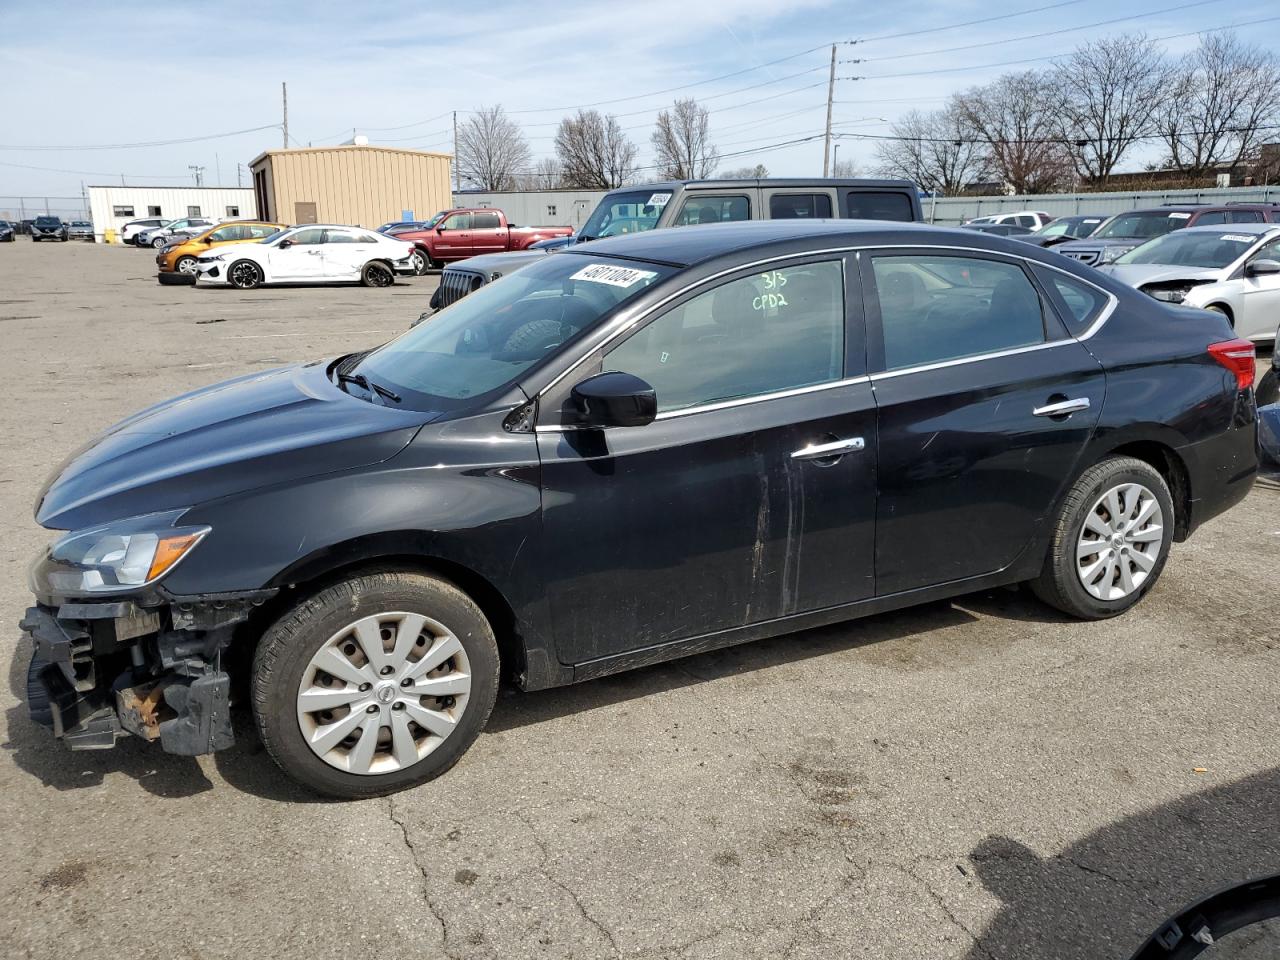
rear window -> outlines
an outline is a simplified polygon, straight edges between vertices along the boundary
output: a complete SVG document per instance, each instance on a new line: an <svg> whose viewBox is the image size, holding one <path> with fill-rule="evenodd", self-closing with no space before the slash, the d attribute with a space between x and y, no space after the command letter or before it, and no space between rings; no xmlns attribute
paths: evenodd
<svg viewBox="0 0 1280 960"><path fill-rule="evenodd" d="M830 196L826 194L774 194L769 201L769 217L775 219L831 218L832 214L832 206Z"/></svg>
<svg viewBox="0 0 1280 960"><path fill-rule="evenodd" d="M719 195L691 194L672 226L678 226L725 222L745 221L751 219L750 202L746 196L736 195Z"/></svg>
<svg viewBox="0 0 1280 960"><path fill-rule="evenodd" d="M847 216L854 219L867 219L906 222L914 222L915 214L910 197L900 192L850 191L846 194Z"/></svg>
<svg viewBox="0 0 1280 960"><path fill-rule="evenodd" d="M497 213L474 213L472 217L471 225L472 229L498 229L501 225L501 220Z"/></svg>

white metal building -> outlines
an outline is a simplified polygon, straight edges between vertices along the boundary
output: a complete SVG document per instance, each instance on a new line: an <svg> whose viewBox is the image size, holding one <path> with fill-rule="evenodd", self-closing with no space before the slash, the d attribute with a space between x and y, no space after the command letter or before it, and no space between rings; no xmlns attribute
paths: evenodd
<svg viewBox="0 0 1280 960"><path fill-rule="evenodd" d="M456 207L491 207L503 210L511 224L526 226L570 226L578 231L607 191L577 190L546 190L542 191L526 191L475 193L467 192L455 194L453 200Z"/></svg>
<svg viewBox="0 0 1280 960"><path fill-rule="evenodd" d="M251 218L257 215L253 188L113 186L88 186L90 213L97 239L100 243L105 229L113 229L118 232L125 223L131 220L153 217L177 219L189 216L198 216L214 220Z"/></svg>

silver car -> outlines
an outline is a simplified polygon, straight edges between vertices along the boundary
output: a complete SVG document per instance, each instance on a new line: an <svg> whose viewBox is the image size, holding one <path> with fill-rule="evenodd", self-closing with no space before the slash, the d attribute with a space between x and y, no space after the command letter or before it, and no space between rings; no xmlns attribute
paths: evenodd
<svg viewBox="0 0 1280 960"><path fill-rule="evenodd" d="M187 239L215 225L215 220L198 217L189 217L170 221L159 227L139 232L134 243L139 246L149 246L158 250L167 243L177 239Z"/></svg>
<svg viewBox="0 0 1280 960"><path fill-rule="evenodd" d="M1280 310L1280 224L1238 224L1190 227L1154 238L1099 269L1158 300L1217 311L1228 316L1238 335L1255 341L1274 341Z"/></svg>

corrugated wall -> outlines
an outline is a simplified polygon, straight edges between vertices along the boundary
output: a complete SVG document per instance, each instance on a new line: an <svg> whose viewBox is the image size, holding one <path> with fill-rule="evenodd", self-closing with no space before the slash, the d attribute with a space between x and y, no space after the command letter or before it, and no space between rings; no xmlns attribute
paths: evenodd
<svg viewBox="0 0 1280 960"><path fill-rule="evenodd" d="M315 203L317 222L348 224L372 227L400 218L406 209L422 220L451 205L450 155L362 146L272 151L255 161L254 170L267 166L274 213L288 223L299 221L299 203Z"/></svg>
<svg viewBox="0 0 1280 960"><path fill-rule="evenodd" d="M547 191L474 193L462 193L454 195L453 204L457 207L488 207L502 210L512 224L527 226L570 226L576 230L581 227L604 195L605 191L548 190Z"/></svg>
<svg viewBox="0 0 1280 960"><path fill-rule="evenodd" d="M942 225L959 223L975 217L1022 210L1043 211L1056 217L1083 214L1097 214L1108 216L1129 210L1175 203L1280 202L1280 186L1233 188L1064 194L942 198L935 200L926 197L921 200L925 219Z"/></svg>
<svg viewBox="0 0 1280 960"><path fill-rule="evenodd" d="M186 188L101 185L88 187L91 218L98 240L106 228L119 230L127 221L152 217L149 207L160 207L159 216L169 219L176 219L188 216L188 207L199 207L200 215L212 220L253 218L257 216L255 197L251 187L237 188L190 187ZM132 207L134 214L116 216L113 211L116 206ZM228 206L238 209L238 214L227 213Z"/></svg>

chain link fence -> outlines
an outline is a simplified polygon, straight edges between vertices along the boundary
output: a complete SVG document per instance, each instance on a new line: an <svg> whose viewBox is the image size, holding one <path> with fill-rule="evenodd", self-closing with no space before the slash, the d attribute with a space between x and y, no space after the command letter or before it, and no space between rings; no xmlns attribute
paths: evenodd
<svg viewBox="0 0 1280 960"><path fill-rule="evenodd" d="M32 219L38 216L56 216L65 221L90 220L86 198L82 196L69 197L65 196L0 196L0 220L19 222Z"/></svg>

